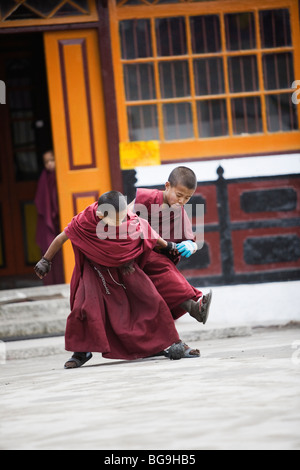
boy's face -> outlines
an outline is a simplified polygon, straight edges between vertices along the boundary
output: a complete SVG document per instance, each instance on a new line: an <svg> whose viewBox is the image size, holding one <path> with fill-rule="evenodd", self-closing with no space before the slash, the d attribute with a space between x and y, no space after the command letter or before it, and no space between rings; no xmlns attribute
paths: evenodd
<svg viewBox="0 0 300 470"><path fill-rule="evenodd" d="M109 216L110 215L104 216L101 211L96 211L96 216L106 224L110 226L120 226L124 221L127 215L127 206L124 211L118 212L112 211L113 215Z"/></svg>
<svg viewBox="0 0 300 470"><path fill-rule="evenodd" d="M45 167L47 171L51 172L55 170L55 159L54 155L52 151L48 151L50 152L46 152L43 156L44 166Z"/></svg>
<svg viewBox="0 0 300 470"><path fill-rule="evenodd" d="M191 198L194 194L195 190L188 189L188 188L179 184L176 186L172 187L170 183L168 181L165 186L166 189L164 194L165 196L165 202L170 206L183 206L188 203Z"/></svg>

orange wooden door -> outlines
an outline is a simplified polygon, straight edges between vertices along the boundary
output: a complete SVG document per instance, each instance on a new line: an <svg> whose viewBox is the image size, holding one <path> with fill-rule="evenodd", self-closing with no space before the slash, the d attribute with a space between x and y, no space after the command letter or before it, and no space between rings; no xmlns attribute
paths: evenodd
<svg viewBox="0 0 300 470"><path fill-rule="evenodd" d="M106 125L97 30L81 30L77 31L50 32L44 34L47 73L53 137L56 160L58 193L59 197L60 215L62 230L69 223L73 216L81 211L98 198L100 194L111 189L111 182L108 151ZM74 259L71 245L69 241L64 247L64 255L66 282L70 281L74 263Z"/></svg>

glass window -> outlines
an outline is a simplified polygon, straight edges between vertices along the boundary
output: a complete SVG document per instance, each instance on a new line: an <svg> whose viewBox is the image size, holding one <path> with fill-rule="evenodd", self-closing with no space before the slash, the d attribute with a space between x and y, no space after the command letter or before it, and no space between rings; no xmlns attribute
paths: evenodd
<svg viewBox="0 0 300 470"><path fill-rule="evenodd" d="M203 95L220 94L225 93L224 79L223 62L222 58L206 58L204 59L200 59L194 60L194 67L195 87L196 95L200 96Z"/></svg>
<svg viewBox="0 0 300 470"><path fill-rule="evenodd" d="M130 106L127 108L129 127L129 133L131 141L136 141L159 140L158 127L157 107L154 105L147 105L145 106Z"/></svg>
<svg viewBox="0 0 300 470"><path fill-rule="evenodd" d="M248 97L246 98L238 98L231 100L232 108L233 128L234 134L238 135L243 134L262 133L262 126L261 103L259 97Z"/></svg>
<svg viewBox="0 0 300 470"><path fill-rule="evenodd" d="M20 20L45 19L58 17L71 16L86 15L90 14L89 0L72 0L72 2L68 2L63 0L24 0L21 2L14 0L1 0L0 12L2 20L7 20L11 21Z"/></svg>
<svg viewBox="0 0 300 470"><path fill-rule="evenodd" d="M161 98L172 98L190 96L190 81L189 76L188 61L178 61L176 62L163 62L159 64L160 79L161 89Z"/></svg>
<svg viewBox="0 0 300 470"><path fill-rule="evenodd" d="M266 97L267 119L269 132L282 132L292 130L297 130L298 126L297 107L292 104L291 98L289 94L277 94L275 95L269 95Z"/></svg>
<svg viewBox="0 0 300 470"><path fill-rule="evenodd" d="M164 128L165 136L166 140L175 140L188 139L194 137L192 116L191 105L190 103L172 103L170 104L166 104L163 106L164 122Z"/></svg>
<svg viewBox="0 0 300 470"><path fill-rule="evenodd" d="M255 28L254 13L238 13L236 14L229 14L225 15L226 35L226 46L229 51L255 49L256 47Z"/></svg>
<svg viewBox="0 0 300 470"><path fill-rule="evenodd" d="M177 17L175 18L169 18L157 19L155 23L156 25L156 30L157 46L158 56L174 56L185 55L187 52L187 45L186 34L185 19L181 17Z"/></svg>
<svg viewBox="0 0 300 470"><path fill-rule="evenodd" d="M289 10L285 9L279 9L275 10L268 10L260 12L260 20L261 36L262 48L271 48L291 46L292 42L291 40L291 36L290 17Z"/></svg>
<svg viewBox="0 0 300 470"><path fill-rule="evenodd" d="M152 51L150 31L150 20L145 20L127 20L120 22L120 34L122 53L122 59L131 59L151 57L152 55Z"/></svg>
<svg viewBox="0 0 300 470"><path fill-rule="evenodd" d="M17 181L24 181L37 178L39 171L38 158L36 148L35 116L33 99L34 93L33 89L34 85L32 75L33 61L32 57L25 58L15 59L17 58L7 60L6 66L8 103L10 111L11 129L14 154L14 158L16 177Z"/></svg>
<svg viewBox="0 0 300 470"><path fill-rule="evenodd" d="M156 95L154 81L154 68L153 63L148 63L146 64L134 64L124 65L124 81L125 85L126 97L127 101L151 100L156 98Z"/></svg>
<svg viewBox="0 0 300 470"><path fill-rule="evenodd" d="M222 136L228 135L228 126L226 105L226 101L224 99L220 100L201 101L197 103L198 122L199 132L200 137L207 138Z"/></svg>
<svg viewBox="0 0 300 470"><path fill-rule="evenodd" d="M264 81L264 86L266 90L286 89L290 89L292 83L294 79L293 56L289 51L288 53L268 54L263 55Z"/></svg>
<svg viewBox="0 0 300 470"><path fill-rule="evenodd" d="M221 51L220 21L219 15L209 15L205 16L195 16L190 18L190 25L192 41L192 45L193 53L197 54L208 53L213 53Z"/></svg>
<svg viewBox="0 0 300 470"><path fill-rule="evenodd" d="M230 92L234 93L256 91L258 90L258 78L257 61L256 56L240 56L236 57L230 57L228 60L229 82L230 84Z"/></svg>
<svg viewBox="0 0 300 470"><path fill-rule="evenodd" d="M204 6L200 7L200 2L193 2L194 10L188 9L183 17L184 3L170 8L171 17L160 17L154 6L149 18L127 19L119 21L121 57L124 74L122 78L125 91L128 120L125 125L125 140L158 139L162 142L209 139L228 137L233 139L237 136L261 134L268 138L270 133L295 131L299 129L297 107L291 102L291 85L295 79L295 55L291 37L291 17L289 8L261 10L257 14L250 11L226 12L226 3L211 9L213 13L207 13ZM121 0L120 6L132 4L136 0ZM151 9L150 0L144 1L143 15L147 4ZM132 106L131 101L140 101L137 106ZM163 2L156 0L155 5ZM196 13L201 9L203 14Z"/></svg>

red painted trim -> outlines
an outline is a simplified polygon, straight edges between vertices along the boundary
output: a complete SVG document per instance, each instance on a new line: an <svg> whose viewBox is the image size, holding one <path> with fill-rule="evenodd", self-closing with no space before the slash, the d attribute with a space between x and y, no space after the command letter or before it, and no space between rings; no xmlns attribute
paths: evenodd
<svg viewBox="0 0 300 470"><path fill-rule="evenodd" d="M99 35L99 47L101 63L101 68L104 96L104 102L106 114L108 147L110 166L112 188L121 192L123 192L123 179L120 165L119 142L119 133L117 111L113 66L111 45L110 36L109 13L107 6L104 6L100 0L98 0L98 7L99 25L98 29Z"/></svg>

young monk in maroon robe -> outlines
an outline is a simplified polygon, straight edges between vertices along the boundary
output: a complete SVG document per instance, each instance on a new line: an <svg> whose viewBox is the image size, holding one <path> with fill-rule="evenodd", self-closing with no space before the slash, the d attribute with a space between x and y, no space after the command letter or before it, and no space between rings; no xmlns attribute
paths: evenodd
<svg viewBox="0 0 300 470"><path fill-rule="evenodd" d="M184 208L194 194L197 187L197 179L195 174L191 169L184 167L177 167L171 173L163 191L141 188L137 190L136 199L128 206L135 212L140 213L140 217L146 219L150 224L165 240L175 242L178 250L166 256L160 253L152 252L145 263L144 270L168 305L175 320L187 312L198 321L204 324L207 322L213 292L203 296L202 292L191 286L176 267L181 255L188 258L198 250L190 221Z"/></svg>
<svg viewBox="0 0 300 470"><path fill-rule="evenodd" d="M36 241L43 254L46 251L50 244L60 232L59 221L59 213L56 181L55 166L55 159L53 151L48 151L43 154L44 169L40 177L35 198L35 205L37 209L38 217L36 235ZM44 285L64 284L64 275L63 262L61 253L58 253L56 258L54 267L49 274L43 281Z"/></svg>
<svg viewBox="0 0 300 470"><path fill-rule="evenodd" d="M66 363L65 368L79 368L93 356L90 352L77 352L82 351L101 352L105 358L131 360L155 355L171 346L169 357L174 360L184 356L184 348L180 340L169 308L157 291L151 281L142 269L155 246L171 249L176 247L165 241L154 232L146 221L129 212L124 196L117 192L112 191L105 194L95 203L76 216L60 235L56 238L35 268L37 275L42 278L48 273L51 267L51 260L69 238L72 243L75 256L75 266L71 282L71 313L67 321L65 340L66 350L76 351L71 359Z"/></svg>

